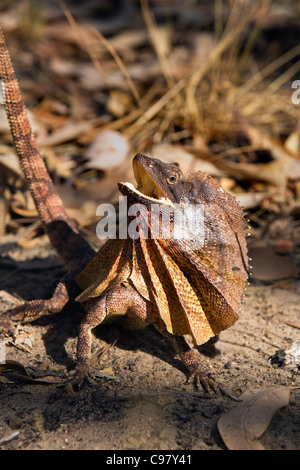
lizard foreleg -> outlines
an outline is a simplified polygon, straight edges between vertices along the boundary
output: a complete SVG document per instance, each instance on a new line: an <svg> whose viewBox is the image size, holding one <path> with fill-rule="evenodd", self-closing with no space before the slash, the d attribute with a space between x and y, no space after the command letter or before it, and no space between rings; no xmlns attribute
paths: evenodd
<svg viewBox="0 0 300 470"><path fill-rule="evenodd" d="M118 286L112 289L99 298L92 299L86 306L87 312L79 328L77 348L77 359L75 376L73 382L80 384L89 374L89 367L91 352L91 330L103 322L116 322L133 329L144 326L148 323L147 318L149 313L148 309L149 307L144 299L131 287Z"/></svg>
<svg viewBox="0 0 300 470"><path fill-rule="evenodd" d="M173 338L177 352L180 358L183 363L187 368L190 374L190 376L188 380L189 382L193 380L197 389L200 385L207 393L211 389L215 392L219 389L213 377L207 372L203 371L194 351L190 347L183 336L175 336L171 338Z"/></svg>

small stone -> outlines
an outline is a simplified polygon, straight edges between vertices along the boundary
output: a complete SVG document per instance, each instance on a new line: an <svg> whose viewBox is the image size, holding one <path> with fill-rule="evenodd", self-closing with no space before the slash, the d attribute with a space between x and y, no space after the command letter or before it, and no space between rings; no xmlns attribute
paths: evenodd
<svg viewBox="0 0 300 470"><path fill-rule="evenodd" d="M11 429L19 429L23 424L23 419L15 413L11 412L7 417L6 420Z"/></svg>

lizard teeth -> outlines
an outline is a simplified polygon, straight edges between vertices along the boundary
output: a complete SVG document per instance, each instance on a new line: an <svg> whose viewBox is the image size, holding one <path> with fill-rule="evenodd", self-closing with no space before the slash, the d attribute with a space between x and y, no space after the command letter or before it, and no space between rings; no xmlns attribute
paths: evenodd
<svg viewBox="0 0 300 470"><path fill-rule="evenodd" d="M160 198L159 199L154 197L149 196L138 190L132 183L126 182L125 185L131 190L140 195L145 199L155 203L160 203L166 205L172 206L173 208L173 203L167 198L163 196Z"/></svg>

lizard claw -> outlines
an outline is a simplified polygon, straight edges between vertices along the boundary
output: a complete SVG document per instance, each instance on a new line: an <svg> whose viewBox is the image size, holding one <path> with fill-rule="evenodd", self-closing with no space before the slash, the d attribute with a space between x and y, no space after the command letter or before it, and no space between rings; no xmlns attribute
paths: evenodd
<svg viewBox="0 0 300 470"><path fill-rule="evenodd" d="M213 376L209 373L207 373L201 370L197 370L197 371L192 372L188 380L189 383L193 381L194 385L197 390L201 387L206 393L210 393L212 390L214 393L218 393L219 388Z"/></svg>
<svg viewBox="0 0 300 470"><path fill-rule="evenodd" d="M88 384L94 383L94 382L92 377L88 366L84 364L77 364L75 370L71 371L71 373L72 377L70 378L68 384L69 382L72 386L76 386L77 388L81 388L85 382L90 383Z"/></svg>
<svg viewBox="0 0 300 470"><path fill-rule="evenodd" d="M222 385L216 382L213 376L209 373L199 370L191 373L190 378L189 376L188 382L194 381L195 388L198 390L200 385L206 393L210 393L212 390L216 394L220 393L234 401L241 401L226 391Z"/></svg>

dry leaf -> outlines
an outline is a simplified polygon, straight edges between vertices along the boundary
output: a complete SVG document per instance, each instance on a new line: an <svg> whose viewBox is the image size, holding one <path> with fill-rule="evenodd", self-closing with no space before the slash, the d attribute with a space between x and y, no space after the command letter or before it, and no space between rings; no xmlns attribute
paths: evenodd
<svg viewBox="0 0 300 470"><path fill-rule="evenodd" d="M4 107L2 105L0 108L0 130L1 134L4 133L9 132L9 125L6 116L6 112Z"/></svg>
<svg viewBox="0 0 300 470"><path fill-rule="evenodd" d="M38 216L37 209L35 208L28 208L30 209L18 207L15 203L12 203L11 206L12 210L17 214L23 217L28 218L33 218Z"/></svg>
<svg viewBox="0 0 300 470"><path fill-rule="evenodd" d="M0 168L5 172L15 175L24 179L24 176L20 166L18 158L14 152L7 146L1 145L0 148Z"/></svg>
<svg viewBox="0 0 300 470"><path fill-rule="evenodd" d="M287 239L277 239L272 245L272 247L275 253L281 255L286 255L291 254L294 250L294 244L293 240Z"/></svg>
<svg viewBox="0 0 300 470"><path fill-rule="evenodd" d="M297 130L293 132L292 132L286 140L284 144L285 149L290 153L297 158L299 158L300 150L300 134L298 130Z"/></svg>
<svg viewBox="0 0 300 470"><path fill-rule="evenodd" d="M107 368L102 369L95 372L95 376L98 377L104 378L107 380L114 380L118 381L118 379L115 375L113 370L111 367L107 367Z"/></svg>
<svg viewBox="0 0 300 470"><path fill-rule="evenodd" d="M92 201L86 201L86 202L82 204L83 205L77 208L68 208L68 213L76 222L81 227L87 226L88 225L93 222L96 218L96 214L97 206L96 202Z"/></svg>
<svg viewBox="0 0 300 470"><path fill-rule="evenodd" d="M90 120L79 122L75 122L70 118L66 123L53 131L51 135L43 136L37 138L37 143L39 147L55 146L63 143L77 139L83 134L91 130L100 120Z"/></svg>
<svg viewBox="0 0 300 470"><path fill-rule="evenodd" d="M271 247L265 246L267 247L259 247L253 248L249 251L249 255L252 259L252 270L251 270L253 278L259 280L272 282L275 281L288 278L297 278L299 273L298 268L294 260L290 257L276 254Z"/></svg>
<svg viewBox="0 0 300 470"><path fill-rule="evenodd" d="M237 405L228 412L222 415L218 422L218 429L224 442L229 450L266 450L258 440L265 431L270 423L273 416L277 410L289 404L290 391L294 389L280 386L259 390L249 391L241 395L242 402Z"/></svg>
<svg viewBox="0 0 300 470"><path fill-rule="evenodd" d="M291 174L291 165L295 166L297 162L295 163L290 156L287 155L281 159L275 160L268 163L249 164L235 163L221 159L217 160L216 158L212 159L213 163L220 169L226 171L233 176L250 181L259 181L270 184L282 190L285 186L287 180Z"/></svg>
<svg viewBox="0 0 300 470"><path fill-rule="evenodd" d="M3 374L7 371L12 371L25 375L27 375L27 373L23 365L20 363L16 361L12 360L6 360L5 363L1 364L0 365L0 375L5 375Z"/></svg>
<svg viewBox="0 0 300 470"><path fill-rule="evenodd" d="M98 133L84 154L84 157L89 161L83 166L90 169L109 170L117 167L123 163L127 155L129 148L127 140L121 133L113 130L106 130Z"/></svg>
<svg viewBox="0 0 300 470"><path fill-rule="evenodd" d="M32 383L49 384L60 384L64 381L58 377L51 376L47 376L39 378L34 378L29 376L24 366L20 363L16 361L10 360L6 360L4 364L0 364L0 376L6 377L10 379L15 379L23 381Z"/></svg>
<svg viewBox="0 0 300 470"><path fill-rule="evenodd" d="M22 303L22 302L18 297L14 296L7 292L3 290L0 290L0 298L5 300L6 301L13 303L16 305L18 305ZM0 366L1 368L1 364Z"/></svg>
<svg viewBox="0 0 300 470"><path fill-rule="evenodd" d="M254 208L260 205L263 201L275 193L270 191L271 192L247 192L241 193L235 194L237 193L231 193L234 194L241 207L248 209Z"/></svg>
<svg viewBox="0 0 300 470"><path fill-rule="evenodd" d="M275 140L270 137L244 120L240 120L241 127L249 139L254 149L268 150L272 156L273 161L267 163L249 164L236 164L222 160L216 163L217 166L226 170L226 165L231 173L246 179L261 181L271 184L283 191L286 185L287 179L299 179L300 175L300 167L299 162L290 155L288 151Z"/></svg>
<svg viewBox="0 0 300 470"><path fill-rule="evenodd" d="M127 29L124 31L118 31L115 35L110 38L110 43L113 48L118 52L123 51L128 51L129 49L141 47L148 41L148 34L146 29L138 30L133 30Z"/></svg>
<svg viewBox="0 0 300 470"><path fill-rule="evenodd" d="M190 153L183 147L179 145L174 145L162 143L162 144L153 145L151 149L148 153L151 157L157 158L162 160L165 162L170 163L175 162L179 163L180 167L184 174L188 174L194 167L196 160L194 156Z"/></svg>

